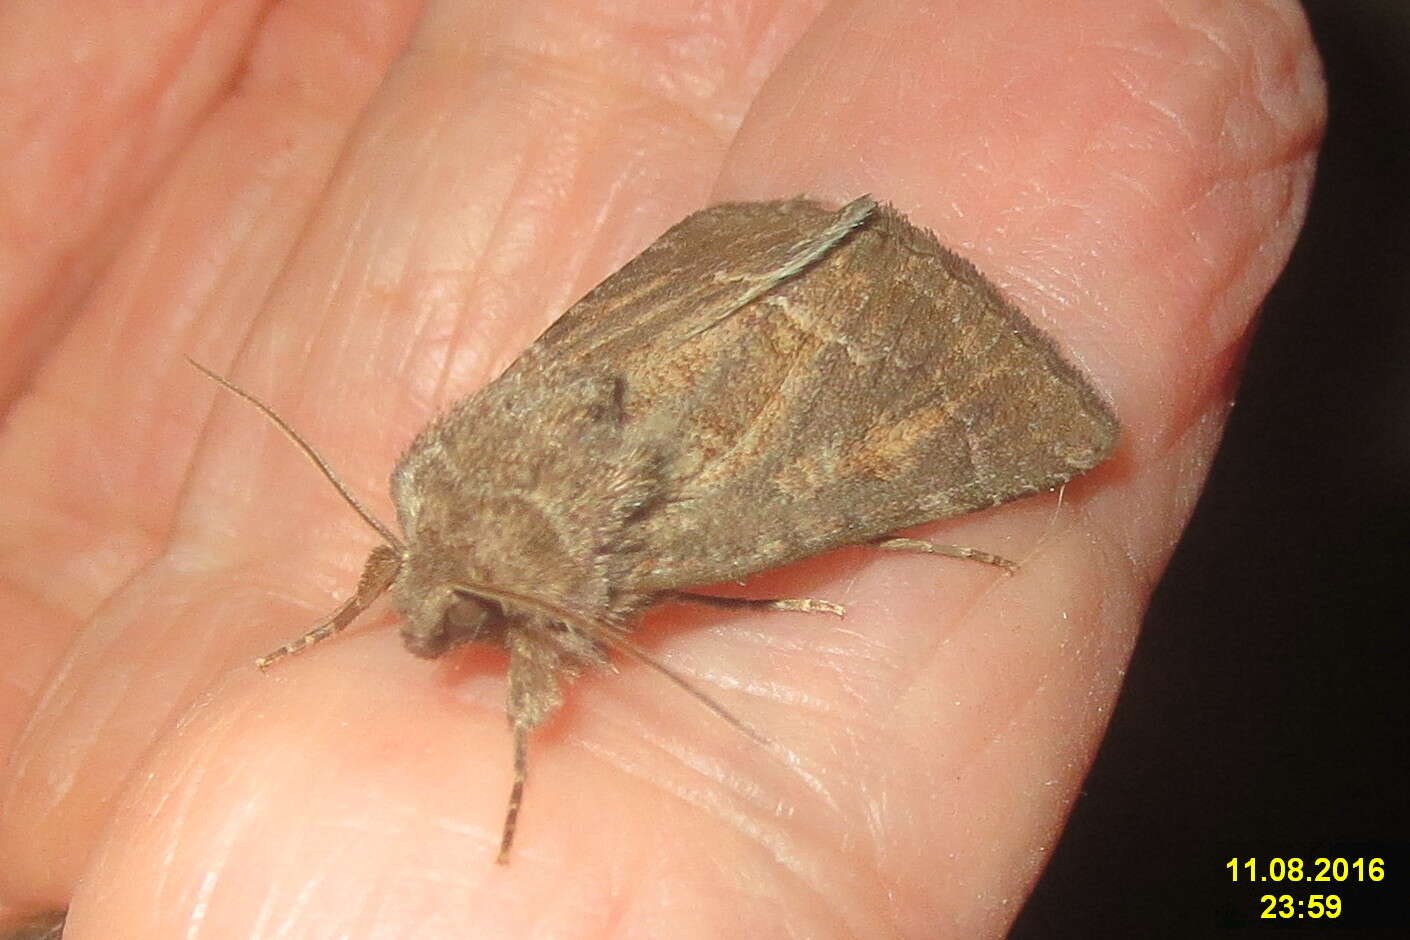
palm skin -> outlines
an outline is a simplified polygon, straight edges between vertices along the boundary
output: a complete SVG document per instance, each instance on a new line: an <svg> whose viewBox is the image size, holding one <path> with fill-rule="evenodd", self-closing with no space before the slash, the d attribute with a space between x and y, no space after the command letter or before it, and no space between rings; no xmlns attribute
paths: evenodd
<svg viewBox="0 0 1410 940"><path fill-rule="evenodd" d="M3 503L0 896L11 911L71 905L69 937L264 936L768 935L997 936L1042 868L1105 726L1147 597L1195 500L1222 427L1255 308L1280 270L1301 221L1323 118L1321 76L1300 14L1291 3L714 3L337 5L310 1L89 11L23 2L0 11L7 180L0 372L7 407L0 452ZM187 353L268 398L386 519L386 471L430 415L490 379L571 302L685 213L711 202L804 193L835 201L872 191L964 252L1095 378L1124 423L1117 458L1056 497L1039 497L914 533L1019 558L1017 576L958 561L847 550L751 580L750 595L825 597L848 605L847 618L666 609L647 618L637 639L795 757L784 765L631 662L583 677L531 746L533 773L512 865L492 865L510 772L502 655L469 648L428 664L405 655L385 606L333 641L260 675L252 660L293 637L350 591L373 537L276 432L185 366Z"/></svg>

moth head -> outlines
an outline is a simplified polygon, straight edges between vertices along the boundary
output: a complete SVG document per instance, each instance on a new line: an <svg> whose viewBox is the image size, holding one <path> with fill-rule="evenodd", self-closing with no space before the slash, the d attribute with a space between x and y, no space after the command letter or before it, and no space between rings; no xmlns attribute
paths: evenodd
<svg viewBox="0 0 1410 940"><path fill-rule="evenodd" d="M448 584L411 594L398 590L398 606L403 614L402 639L408 651L421 658L436 658L460 644L475 642L500 642L504 631L504 614L496 602Z"/></svg>

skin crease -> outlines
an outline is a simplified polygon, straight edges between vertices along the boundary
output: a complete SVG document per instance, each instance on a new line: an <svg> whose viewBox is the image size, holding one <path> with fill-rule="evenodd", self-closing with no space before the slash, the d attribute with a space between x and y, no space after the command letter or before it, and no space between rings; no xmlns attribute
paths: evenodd
<svg viewBox="0 0 1410 940"><path fill-rule="evenodd" d="M1323 119L1321 73L1293 3L1097 2L517 3L306 3L106 5L102 14L36 1L0 11L0 157L7 175L0 285L0 380L6 411L0 445L0 662L0 899L7 913L71 904L68 938L470 936L1002 936L1050 854L1109 715L1146 601L1192 507L1220 434L1252 315L1284 262L1302 218ZM510 772L501 654L467 649L428 664L404 653L384 604L335 641L259 675L252 659L297 634L351 590L374 537L267 423L184 364L188 353L264 397L308 437L379 516L392 518L384 477L413 433L439 409L492 377L570 303L689 211L715 201L805 193L837 202L866 191L888 199L978 264L1094 378L1125 426L1116 459L1066 490L913 533L1018 557L1017 576L959 561L848 550L753 579L743 594L820 596L849 605L848 617L661 609L637 639L794 757L780 762L636 663L578 680L561 714L531 743L529 786L512 865L492 865Z"/></svg>

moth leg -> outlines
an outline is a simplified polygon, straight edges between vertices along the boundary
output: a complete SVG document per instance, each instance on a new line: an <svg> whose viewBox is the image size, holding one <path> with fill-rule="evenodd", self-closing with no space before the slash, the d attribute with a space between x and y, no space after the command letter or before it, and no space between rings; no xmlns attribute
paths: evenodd
<svg viewBox="0 0 1410 940"><path fill-rule="evenodd" d="M370 604L388 588L399 570L401 561L400 555L389 546L382 545L376 548L369 554L355 594L346 600L333 612L301 636L256 660L256 665L262 672L279 660L298 653L335 635L356 619Z"/></svg>
<svg viewBox="0 0 1410 940"><path fill-rule="evenodd" d="M1000 567L1010 574L1018 569L1018 564L1006 558L977 549L966 547L933 543L926 540L898 537L888 537L868 543L874 547L883 550L924 553L971 560Z"/></svg>
<svg viewBox="0 0 1410 940"><path fill-rule="evenodd" d="M510 851L514 838L527 775L527 741L529 729L523 722L515 722L513 729L513 781L503 826L500 847L495 861L499 864L507 864Z"/></svg>
<svg viewBox="0 0 1410 940"><path fill-rule="evenodd" d="M547 625L530 625L511 627L506 639L509 655L507 713L513 736L513 781L503 826L500 846L496 862L506 864L514 840L527 777L527 746L529 734L557 710L563 700L558 677L574 673L574 665L547 631Z"/></svg>
<svg viewBox="0 0 1410 940"><path fill-rule="evenodd" d="M354 596L344 601L333 613L321 620L312 628L296 639L257 659L254 664L263 672L279 660L298 653L336 634L353 621L363 608L358 602L358 598Z"/></svg>
<svg viewBox="0 0 1410 940"><path fill-rule="evenodd" d="M684 592L671 592L670 597L677 601L730 610L769 610L826 613L843 616L846 608L842 605L826 600L810 598L753 599L722 597Z"/></svg>

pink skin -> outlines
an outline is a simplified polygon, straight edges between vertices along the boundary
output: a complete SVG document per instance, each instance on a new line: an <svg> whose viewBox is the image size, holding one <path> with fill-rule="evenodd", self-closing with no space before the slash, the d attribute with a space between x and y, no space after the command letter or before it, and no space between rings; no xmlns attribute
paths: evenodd
<svg viewBox="0 0 1410 940"><path fill-rule="evenodd" d="M1000 936L1041 871L1104 729L1147 600L1200 488L1229 406L1254 311L1286 259L1306 203L1323 116L1321 73L1293 2L730 2L280 3L65 5L23 0L0 9L0 159L4 170L0 367L6 410L1 441L0 742L0 894L8 911L72 905L69 937L662 936L805 935ZM352 588L373 536L264 420L183 363L188 353L263 395L322 450L378 515L392 517L384 480L401 447L439 407L480 387L572 301L688 211L718 200L802 193L840 200L868 191L893 202L972 258L1095 378L1126 426L1117 458L1067 489L918 533L1020 558L1017 576L965 561L849 550L754 579L751 595L815 595L848 604L848 617L665 609L647 619L640 642L796 757L781 763L638 664L584 677L530 749L530 783L512 865L492 864L510 772L501 654L467 649L430 663L406 655L384 604L344 635L261 676L251 661L299 632Z"/></svg>

